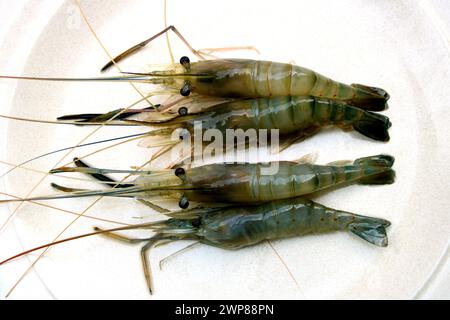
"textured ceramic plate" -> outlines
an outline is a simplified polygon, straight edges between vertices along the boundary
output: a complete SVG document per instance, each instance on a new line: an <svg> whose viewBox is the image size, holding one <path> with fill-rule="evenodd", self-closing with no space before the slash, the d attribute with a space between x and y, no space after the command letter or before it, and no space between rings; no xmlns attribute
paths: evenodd
<svg viewBox="0 0 450 320"><path fill-rule="evenodd" d="M185 245L177 243L152 250L151 256L156 294L148 296L139 261L139 246L127 246L102 237L93 237L53 247L9 294L10 298L135 298L150 299L191 298L273 298L277 299L320 298L414 298L423 295L445 261L450 234L449 201L448 139L450 64L448 41L439 30L430 9L410 1L277 1L275 6L273 1L168 1L168 23L176 25L195 48L253 45L259 49L260 55L250 52L230 52L223 56L294 62L346 83L362 83L384 88L391 94L390 107L385 113L392 120L391 141L385 144L371 141L356 134L330 129L288 149L282 155L282 159L294 159L306 153L318 152L320 163L383 153L392 154L396 159L397 182L393 185L374 187L356 185L321 195L317 200L325 205L366 215L383 217L391 221L388 248L374 247L347 233L335 233L276 241L272 244L289 269L290 274L271 247L264 244L232 252L202 245L170 260L161 271L157 262ZM74 1L29 1L9 16L10 29L5 32L0 51L0 74L47 76L96 76L108 58L98 39L111 54L116 54L164 28L163 3L158 1L82 1L81 5L93 30L90 30ZM67 211L25 203L16 210L17 204L1 206L0 258L6 258L23 250L51 241L83 210L89 218L81 218L68 228L63 237L89 232L93 226L112 227L116 224L93 219L108 219L124 223L138 223L155 214L141 205L127 199L104 199L92 206L95 198L42 202ZM127 106L140 97L129 84L55 83L0 80L0 114L53 121L57 116L70 113L105 111ZM77 144L94 130L91 126L86 128L3 120L1 124L1 161L16 164L43 153ZM1 179L2 192L21 197L56 192L49 187L51 181L77 186L96 186L92 183L49 177L35 171L17 169ZM144 163L151 151L131 143L90 156L89 162L99 166L123 168ZM0 267L0 295L5 297L40 252ZM163 37L151 47L126 62L123 68L134 71L146 64L170 61ZM65 164L75 155L82 156L101 148L97 146L75 150L63 160L64 152L28 163L27 168L46 171L58 163ZM139 128L103 128L88 138L87 142L144 131ZM189 53L175 37L171 37L175 58ZM3 163L2 173L11 168Z"/></svg>

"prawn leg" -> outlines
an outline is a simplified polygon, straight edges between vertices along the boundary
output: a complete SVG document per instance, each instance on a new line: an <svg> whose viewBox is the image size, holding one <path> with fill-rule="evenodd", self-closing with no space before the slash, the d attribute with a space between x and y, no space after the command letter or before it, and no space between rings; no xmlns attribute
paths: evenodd
<svg viewBox="0 0 450 320"><path fill-rule="evenodd" d="M96 227L94 227L94 231L99 232L100 232L105 236L112 239L131 244L133 244L142 242L150 240L148 238L144 239L136 238L131 238L118 234L114 232L109 232L103 229Z"/></svg>
<svg viewBox="0 0 450 320"><path fill-rule="evenodd" d="M170 239L165 240L161 240L160 234L156 234L156 235L150 238L140 239L142 238L130 238L113 232L109 232L99 228L95 227L94 231L98 232L102 232L102 234L112 239L131 244L134 244L142 242L147 242L141 249L140 253L142 266L147 286L149 290L150 294L153 294L153 282L151 274L151 267L148 258L148 251L162 242L164 244L174 241Z"/></svg>
<svg viewBox="0 0 450 320"><path fill-rule="evenodd" d="M138 199L139 202L162 214L168 213L170 212L169 210L159 206L155 204L154 203L147 200L142 199Z"/></svg>
<svg viewBox="0 0 450 320"><path fill-rule="evenodd" d="M162 259L161 261L160 259L159 266L160 270L164 269L163 268L163 265L167 263L167 261L197 246L201 244L201 243L197 241L179 250L178 250Z"/></svg>
<svg viewBox="0 0 450 320"><path fill-rule="evenodd" d="M144 275L150 294L153 294L153 280L151 274L151 267L148 258L148 254L147 254L150 249L156 246L159 242L164 241L164 243L167 243L171 241L161 240L150 240L142 247L141 252L141 260L144 273ZM154 236L157 238L158 234Z"/></svg>
<svg viewBox="0 0 450 320"><path fill-rule="evenodd" d="M271 150L272 153L276 154L280 153L291 146L292 145L303 141L309 137L312 136L321 130L321 126L312 126L310 127L292 135L290 137L286 137L283 142L279 145L279 150Z"/></svg>
<svg viewBox="0 0 450 320"><path fill-rule="evenodd" d="M196 51L204 56L207 56L214 59L220 59L212 54L214 52L226 52L242 50L249 51L253 51L257 53L259 56L260 52L256 47L252 46L233 46L235 47L230 47L210 48L199 49Z"/></svg>

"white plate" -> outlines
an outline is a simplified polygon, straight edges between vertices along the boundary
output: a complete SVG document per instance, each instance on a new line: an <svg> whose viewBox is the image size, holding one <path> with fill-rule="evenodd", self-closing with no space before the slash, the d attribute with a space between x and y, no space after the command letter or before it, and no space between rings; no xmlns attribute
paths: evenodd
<svg viewBox="0 0 450 320"><path fill-rule="evenodd" d="M389 246L382 250L345 233L336 233L276 241L274 245L297 281L297 286L271 248L264 244L233 252L201 246L170 260L163 271L158 270L157 261L185 245L177 244L155 249L151 256L155 281L155 295L148 296L139 261L139 247L124 245L98 236L53 247L11 293L10 298L140 298L144 299L197 298L289 298L380 298L382 299L423 297L448 259L447 249L450 235L449 199L448 141L450 61L445 25L436 20L433 9L418 2L296 1L229 1L205 1L168 1L168 22L175 25L196 48L253 45L262 52L259 57L247 52L229 53L235 57L247 57L296 63L346 83L356 82L385 88L391 95L390 108L385 114L392 119L391 141L386 144L369 141L354 133L327 130L287 150L282 158L293 159L302 154L317 151L321 162L385 153L396 156L397 183L389 186L352 186L323 195L317 200L325 205L367 215L384 217L392 222L389 232ZM0 53L2 74L53 76L95 76L108 58L81 17L73 1L29 1L11 12ZM1 80L1 114L51 120L62 114L104 111L128 105L140 96L127 84L51 83ZM114 54L163 29L163 2L137 1L81 1L88 19L109 52ZM1 160L16 163L55 149L76 144L94 129L1 120ZM75 216L28 203L22 205L0 236L0 257L5 258L23 250L51 241ZM86 212L93 216L127 222L140 222L136 217L149 215L149 210L127 199L104 199ZM88 161L99 166L122 168L143 163L150 153L132 143L127 146L93 156ZM2 179L2 189L10 194L25 196L43 175L19 169ZM0 293L4 297L37 255L32 255L0 267ZM128 60L124 68L135 69L144 63L160 63L169 60L163 39L136 57ZM65 233L64 237L91 231L94 225L107 227L113 224L81 218ZM94 198L44 202L79 213L93 203ZM65 154L61 153L30 162L29 167L46 172ZM142 131L143 129L103 128L88 141ZM53 193L49 185L50 180L73 185L73 181L47 177L33 195ZM188 53L175 37L171 37L176 58ZM1 205L0 222L4 222L16 205ZM78 149L62 162L66 163L75 155L87 154L96 148ZM444 290L439 297L449 298L450 292Z"/></svg>

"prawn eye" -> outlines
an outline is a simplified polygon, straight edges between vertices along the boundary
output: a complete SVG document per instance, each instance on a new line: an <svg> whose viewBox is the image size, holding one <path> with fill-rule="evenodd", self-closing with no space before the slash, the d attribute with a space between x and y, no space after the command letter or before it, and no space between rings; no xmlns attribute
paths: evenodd
<svg viewBox="0 0 450 320"><path fill-rule="evenodd" d="M180 59L180 64L184 66L187 65L191 64L190 63L190 59L186 56L182 56Z"/></svg>
<svg viewBox="0 0 450 320"><path fill-rule="evenodd" d="M185 209L189 207L189 200L188 202L187 198L183 197L179 202L179 206L181 209Z"/></svg>
<svg viewBox="0 0 450 320"><path fill-rule="evenodd" d="M175 175L178 177L184 175L185 175L185 171L184 168L179 167L179 169L178 167L175 171Z"/></svg>
<svg viewBox="0 0 450 320"><path fill-rule="evenodd" d="M179 115L183 116L187 115L188 111L189 110L185 107L181 107L178 111Z"/></svg>
<svg viewBox="0 0 450 320"><path fill-rule="evenodd" d="M190 83L189 81L185 81L184 85L183 86L180 91L180 94L185 97L190 95L191 91L190 90Z"/></svg>

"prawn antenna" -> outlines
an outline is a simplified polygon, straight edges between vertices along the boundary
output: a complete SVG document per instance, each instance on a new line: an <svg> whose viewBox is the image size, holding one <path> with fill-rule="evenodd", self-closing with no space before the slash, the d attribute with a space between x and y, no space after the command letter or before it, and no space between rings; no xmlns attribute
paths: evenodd
<svg viewBox="0 0 450 320"><path fill-rule="evenodd" d="M155 80L152 78L164 78L187 77L203 77L210 78L212 75L204 74L193 74L189 72L181 73L165 73L156 71L154 72L143 73L131 72L121 72L121 75L108 77L44 77L22 76L0 75L0 79L24 80L37 81L69 82L136 82L153 83Z"/></svg>
<svg viewBox="0 0 450 320"><path fill-rule="evenodd" d="M67 82L121 82L121 81L125 82L136 81L134 82L142 81L146 82L148 77L138 77L131 75L126 75L107 77L89 77L85 78L67 77L61 78L63 77L42 77L22 76L0 75L0 79L26 80L37 81L44 81ZM158 76L156 73L154 76Z"/></svg>
<svg viewBox="0 0 450 320"><path fill-rule="evenodd" d="M144 136L148 134L148 132L144 133L142 133L129 135L97 141L69 147L67 147L49 152L25 161L12 168L0 176L0 178L4 177L5 176L14 170L19 167L21 167L31 162L44 157L47 156L60 152L77 148L82 147L99 144L113 141L126 139L130 139L139 137Z"/></svg>

